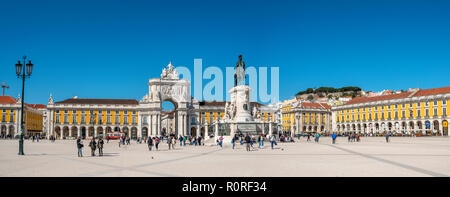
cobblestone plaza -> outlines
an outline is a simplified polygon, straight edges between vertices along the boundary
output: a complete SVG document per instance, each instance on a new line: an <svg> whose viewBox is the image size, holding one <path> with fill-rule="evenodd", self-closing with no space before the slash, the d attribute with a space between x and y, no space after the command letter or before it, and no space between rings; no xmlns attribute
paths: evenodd
<svg viewBox="0 0 450 197"><path fill-rule="evenodd" d="M336 145L331 144L331 138L323 136L318 144L312 141L308 142L303 138L294 143L279 143L273 151L267 142L264 148L259 149L254 143L254 151L247 152L244 146L239 145L233 150L229 145L225 145L223 149L212 144L204 146L189 146L179 147L178 143L174 150L168 150L167 143L161 143L159 151L149 151L146 144L138 144L133 140L130 145L123 145L119 148L117 141L105 142L104 157L91 157L89 148L85 147L82 158L77 157L76 142L67 140L58 140L53 143L43 139L39 143L25 140L25 156L17 156L18 146L18 140L0 140L0 176L5 177L28 176L68 176L73 177L112 176L179 177L215 176L236 177L259 177L288 176L311 177L315 176L324 177L382 177L386 176L413 177L417 176L432 177L450 176L450 138L444 137L391 137L391 143L385 143L385 138L379 137L362 137L360 142L349 142L343 137L338 137Z"/></svg>

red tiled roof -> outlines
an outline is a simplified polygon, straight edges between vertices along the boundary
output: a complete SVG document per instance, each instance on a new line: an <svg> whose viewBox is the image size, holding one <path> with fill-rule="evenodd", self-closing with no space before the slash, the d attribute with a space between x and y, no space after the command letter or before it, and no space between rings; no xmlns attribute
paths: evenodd
<svg viewBox="0 0 450 197"><path fill-rule="evenodd" d="M46 108L46 105L40 104L28 104L26 103L24 104L30 107L38 109L41 108Z"/></svg>
<svg viewBox="0 0 450 197"><path fill-rule="evenodd" d="M16 103L17 101L17 100L10 96L0 96L0 103L3 104L7 104Z"/></svg>
<svg viewBox="0 0 450 197"><path fill-rule="evenodd" d="M61 104L127 104L136 105L140 103L137 100L133 99L77 99L79 98L75 99L71 98L73 99L67 99L63 101L56 102L54 103Z"/></svg>
<svg viewBox="0 0 450 197"><path fill-rule="evenodd" d="M314 103L302 102L301 105L302 107L307 108L322 108L329 109L331 108L328 104L324 103Z"/></svg>
<svg viewBox="0 0 450 197"><path fill-rule="evenodd" d="M385 95L370 97L356 97L344 104L346 105L360 103L370 102L386 100L398 99L405 98L409 96L415 97L422 96L450 93L450 87L442 87L440 88L424 89L420 89L420 90L414 93L415 92L406 92L395 94L389 95Z"/></svg>
<svg viewBox="0 0 450 197"><path fill-rule="evenodd" d="M3 104L12 104L17 103L17 100L10 96L0 96L0 103ZM29 107L38 109L41 108L46 108L46 106L41 104L32 104L24 103L25 105Z"/></svg>
<svg viewBox="0 0 450 197"><path fill-rule="evenodd" d="M385 95L370 97L356 97L346 103L345 104L345 105L361 103L378 101L395 99L399 99L408 97L413 92L404 92L402 93L389 95Z"/></svg>
<svg viewBox="0 0 450 197"><path fill-rule="evenodd" d="M418 92L413 95L414 97L419 96L425 96L430 95L441 94L450 93L450 85L449 87L445 87L429 89L422 89L418 91Z"/></svg>

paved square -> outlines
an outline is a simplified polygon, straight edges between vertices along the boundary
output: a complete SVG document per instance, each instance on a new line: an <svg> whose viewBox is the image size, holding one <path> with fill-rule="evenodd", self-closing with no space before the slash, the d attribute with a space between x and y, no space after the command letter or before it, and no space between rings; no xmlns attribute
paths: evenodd
<svg viewBox="0 0 450 197"><path fill-rule="evenodd" d="M193 146L188 146L180 148L178 143L175 150L168 150L167 143L161 143L159 151L148 151L146 144L138 144L134 142L127 146L118 147L117 141L110 141L104 148L104 157L91 157L89 148L85 147L83 151L84 157L78 158L75 141L62 140L52 143L44 139L38 143L25 140L25 156L18 156L18 140L0 140L0 176L4 177L25 176L68 176L72 177L109 176L167 176L171 177L214 176L238 177L243 176L257 177L276 176L298 176L302 177L319 176L339 177L344 176L372 177L377 176L450 176L450 137L391 137L391 142L387 144L383 137L363 137L361 142L348 143L345 137L338 138L336 145L332 145L330 137L322 137L319 144L312 142L308 142L303 138L295 143L279 143L273 151L267 142L264 148L246 153L244 146L236 145L236 149L232 150L229 144L222 149L213 145L199 147ZM89 141L84 141L85 146Z"/></svg>

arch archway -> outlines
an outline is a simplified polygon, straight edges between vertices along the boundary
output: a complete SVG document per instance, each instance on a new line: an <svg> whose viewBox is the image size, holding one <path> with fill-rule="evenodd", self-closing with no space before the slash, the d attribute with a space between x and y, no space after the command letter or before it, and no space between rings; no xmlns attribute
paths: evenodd
<svg viewBox="0 0 450 197"><path fill-rule="evenodd" d="M89 126L88 133L87 137L93 137L95 135L95 131L94 127L91 126L90 128Z"/></svg>
<svg viewBox="0 0 450 197"><path fill-rule="evenodd" d="M191 136L197 136L197 128L195 127L191 127L191 131L190 129L191 132Z"/></svg>
<svg viewBox="0 0 450 197"><path fill-rule="evenodd" d="M415 122L411 121L409 123L410 130L413 131L414 131L414 123Z"/></svg>
<svg viewBox="0 0 450 197"><path fill-rule="evenodd" d="M131 134L130 138L133 139L137 139L138 135L137 137L137 128L136 127L132 127L131 130Z"/></svg>
<svg viewBox="0 0 450 197"><path fill-rule="evenodd" d="M104 137L103 134L104 136L104 131L103 127L97 127L97 131L94 137L96 138L99 137Z"/></svg>
<svg viewBox="0 0 450 197"><path fill-rule="evenodd" d="M108 136L109 133L112 133L112 128L109 126L107 126L105 130L105 136L104 137Z"/></svg>
<svg viewBox="0 0 450 197"><path fill-rule="evenodd" d="M142 136L144 137L148 137L149 136L148 133L148 128L147 127L143 127L142 130Z"/></svg>
<svg viewBox="0 0 450 197"><path fill-rule="evenodd" d="M163 102L168 101L173 103L175 112L174 116L174 127L171 131L175 131L175 135L187 135L189 127L189 118L188 109L191 102L190 87L190 82L185 79L180 79L175 67L170 63L163 70L160 78L150 79L148 84L149 88L149 94L144 97L141 102L144 103L149 103L151 108L160 109L156 111L156 116L158 119L156 129L150 129L157 131L153 134L161 135L161 119L162 106ZM166 132L170 131L170 128L166 128Z"/></svg>
<svg viewBox="0 0 450 197"><path fill-rule="evenodd" d="M127 127L123 127L122 130L125 135L129 137L130 137L129 128Z"/></svg>
<svg viewBox="0 0 450 197"><path fill-rule="evenodd" d="M61 128L58 126L57 125L54 129L55 134L55 138L58 139L60 139L61 135Z"/></svg>
<svg viewBox="0 0 450 197"><path fill-rule="evenodd" d="M66 126L64 126L63 129L63 137L66 138L69 136L69 128Z"/></svg>
<svg viewBox="0 0 450 197"><path fill-rule="evenodd" d="M14 134L14 127L15 126L11 125L9 127L9 132L8 133L11 137L15 137Z"/></svg>
<svg viewBox="0 0 450 197"><path fill-rule="evenodd" d="M81 132L81 138L84 139L85 139L87 135L87 131L86 127L82 126L80 130Z"/></svg>
<svg viewBox="0 0 450 197"><path fill-rule="evenodd" d="M6 137L7 133L7 129L6 125L1 125L0 129L1 135L2 137Z"/></svg>
<svg viewBox="0 0 450 197"><path fill-rule="evenodd" d="M205 138L206 134L206 128L204 125L201 129L201 133L200 133L203 138Z"/></svg>
<svg viewBox="0 0 450 197"><path fill-rule="evenodd" d="M74 137L78 137L78 131L77 127L73 126L71 128L70 134L71 132L70 136Z"/></svg>
<svg viewBox="0 0 450 197"><path fill-rule="evenodd" d="M442 132L441 130L440 132L440 127L439 122L438 120L434 120L433 123L433 132L432 130L433 134L440 135L442 135L441 131Z"/></svg>

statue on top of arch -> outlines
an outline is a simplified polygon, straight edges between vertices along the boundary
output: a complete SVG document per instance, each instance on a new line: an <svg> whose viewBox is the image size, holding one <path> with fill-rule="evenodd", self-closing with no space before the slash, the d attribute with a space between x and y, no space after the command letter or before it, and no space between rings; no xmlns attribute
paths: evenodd
<svg viewBox="0 0 450 197"><path fill-rule="evenodd" d="M179 75L176 70L174 66L173 66L170 61L167 67L163 69L161 76L162 79L179 79Z"/></svg>

